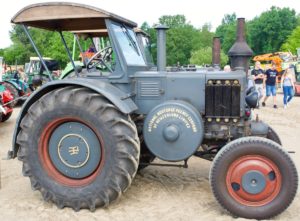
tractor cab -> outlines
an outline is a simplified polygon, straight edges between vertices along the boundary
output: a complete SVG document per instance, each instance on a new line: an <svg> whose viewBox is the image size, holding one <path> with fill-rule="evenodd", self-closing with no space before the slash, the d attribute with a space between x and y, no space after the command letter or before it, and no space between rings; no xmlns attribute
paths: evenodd
<svg viewBox="0 0 300 221"><path fill-rule="evenodd" d="M115 64L115 55L112 49L107 29L100 29L96 30L82 30L72 31L74 37L72 53L72 58L76 67L81 69L85 69L87 63L90 63L90 66L95 66L92 68L88 68L88 73L97 72L99 70L101 74L106 73L110 74L114 68ZM75 78L76 74L73 67L72 62L69 62L62 72L60 79L69 78ZM78 57L76 57L76 44L80 52ZM101 62L100 63L100 58L102 58L105 65ZM100 74L95 73L97 77ZM103 50L107 48L109 50Z"/></svg>
<svg viewBox="0 0 300 221"><path fill-rule="evenodd" d="M35 45L28 31L28 26L33 27L40 28L52 31L57 31L60 35L63 44L70 59L74 74L73 75L78 77L82 77L98 75L113 80L118 79L117 82L128 82L129 77L127 73L131 75L137 71L144 71L150 68L144 58L143 53L138 43L137 37L133 29L138 25L127 19L100 9L79 4L67 3L43 3L32 5L21 10L13 17L12 22L23 26L25 32L28 36L36 51L46 71L50 74L44 60ZM101 37L104 35L108 36L109 45L97 51L92 51L93 54L89 54L81 50L81 55L83 58L84 68L80 67L76 64L66 43L64 36L64 31L74 32L75 36ZM44 13L46 9L54 13ZM112 54L114 54L114 59L110 59ZM54 79L50 75L49 79ZM96 68L100 66L102 68Z"/></svg>
<svg viewBox="0 0 300 221"><path fill-rule="evenodd" d="M87 63L91 60L91 64L97 69L106 74L112 72L116 64L116 56L111 46L111 42L108 33L108 29L101 29L97 30L84 30L72 31L74 38L72 54L72 58L74 61L75 65L85 69ZM139 47L143 57L149 67L154 67L153 59L151 54L151 50L150 37L147 33L142 30L138 28L133 28L136 35L137 41ZM73 67L70 61L62 72L60 79L68 78L72 78L76 77ZM80 52L79 57L78 61L75 56L76 52L76 44ZM97 57L101 57L104 61L106 65L103 65ZM88 68L89 72L93 72L91 68ZM107 48L110 50L103 50ZM86 47L88 43L89 47ZM100 76L97 73L96 76Z"/></svg>

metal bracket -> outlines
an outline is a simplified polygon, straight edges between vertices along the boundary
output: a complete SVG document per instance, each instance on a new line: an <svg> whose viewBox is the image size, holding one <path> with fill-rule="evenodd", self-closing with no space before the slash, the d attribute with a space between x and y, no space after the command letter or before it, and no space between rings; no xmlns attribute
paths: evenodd
<svg viewBox="0 0 300 221"><path fill-rule="evenodd" d="M188 168L188 164L187 163L188 159L186 159L185 161L184 159L184 164L169 164L153 163L148 163L150 164L146 163L140 163L140 165L154 166L158 166L171 167L187 168Z"/></svg>

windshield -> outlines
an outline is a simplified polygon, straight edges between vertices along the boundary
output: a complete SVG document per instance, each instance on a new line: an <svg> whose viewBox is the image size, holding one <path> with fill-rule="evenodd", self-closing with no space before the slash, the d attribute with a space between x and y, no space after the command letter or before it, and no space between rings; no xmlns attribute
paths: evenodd
<svg viewBox="0 0 300 221"><path fill-rule="evenodd" d="M132 29L127 28L124 26L113 24L112 27L115 34L118 40L121 50L128 65L141 66L146 66L145 62L142 56L139 48L137 43L135 35Z"/></svg>
<svg viewBox="0 0 300 221"><path fill-rule="evenodd" d="M148 37L143 36L142 38L143 48L145 55L145 57L147 61L147 63L152 64L153 64L153 59L151 53L151 45L150 41Z"/></svg>

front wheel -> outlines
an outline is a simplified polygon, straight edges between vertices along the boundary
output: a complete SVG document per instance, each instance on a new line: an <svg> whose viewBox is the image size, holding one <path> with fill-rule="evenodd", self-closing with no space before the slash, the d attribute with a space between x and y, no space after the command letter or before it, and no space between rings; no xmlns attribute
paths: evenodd
<svg viewBox="0 0 300 221"><path fill-rule="evenodd" d="M129 116L121 113L116 107L103 97L85 88L68 87L57 89L45 95L37 101L29 108L28 112L21 122L21 129L16 142L21 146L17 156L23 163L23 176L29 176L33 189L39 190L46 201L52 201L60 208L67 206L77 211L84 207L94 211L96 207L107 206L118 198L130 185L137 171L139 156L139 142L136 128Z"/></svg>
<svg viewBox="0 0 300 221"><path fill-rule="evenodd" d="M257 137L244 137L236 140L226 145L215 157L210 173L210 181L212 190L215 197L221 206L236 216L253 219L265 219L270 218L279 214L285 210L289 206L293 200L297 191L298 179L296 168L288 153L281 148L278 144L265 138Z"/></svg>

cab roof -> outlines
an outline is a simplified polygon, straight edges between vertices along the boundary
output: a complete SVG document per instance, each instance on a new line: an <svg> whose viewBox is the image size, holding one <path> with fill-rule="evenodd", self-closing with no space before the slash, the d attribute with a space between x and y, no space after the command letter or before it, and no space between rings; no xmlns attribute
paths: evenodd
<svg viewBox="0 0 300 221"><path fill-rule="evenodd" d="M47 3L42 3L34 4L27 6L22 9L12 18L11 22L15 24L22 24L33 27L45 29L53 31L66 31L85 30L104 29L106 28L105 19L109 19L115 21L125 24L130 27L135 27L138 25L136 23L122 17L98 8L82 4L66 2L51 2Z"/></svg>

